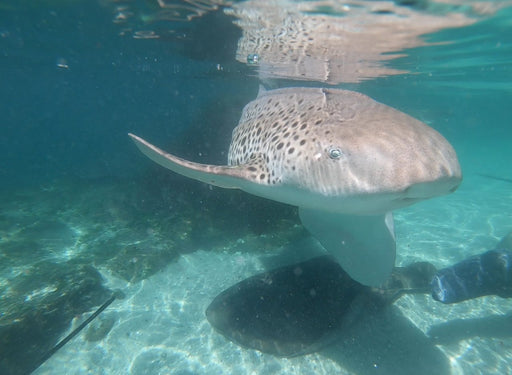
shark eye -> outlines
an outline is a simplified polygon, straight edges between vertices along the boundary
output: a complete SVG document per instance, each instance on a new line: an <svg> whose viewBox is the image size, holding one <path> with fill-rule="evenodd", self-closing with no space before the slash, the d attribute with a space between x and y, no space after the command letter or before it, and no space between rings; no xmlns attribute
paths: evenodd
<svg viewBox="0 0 512 375"><path fill-rule="evenodd" d="M336 147L329 147L327 151L330 158L333 159L340 159L343 154L342 150L340 148Z"/></svg>

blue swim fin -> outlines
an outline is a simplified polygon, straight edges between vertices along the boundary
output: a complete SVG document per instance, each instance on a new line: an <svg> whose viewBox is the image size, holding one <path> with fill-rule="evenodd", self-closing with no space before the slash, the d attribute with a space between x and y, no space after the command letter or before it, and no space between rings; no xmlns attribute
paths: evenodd
<svg viewBox="0 0 512 375"><path fill-rule="evenodd" d="M506 298L512 297L512 251L499 249L489 251L483 254L469 258L450 267L438 270L431 282L432 297L436 300L446 304L450 304L488 295L495 295Z"/></svg>

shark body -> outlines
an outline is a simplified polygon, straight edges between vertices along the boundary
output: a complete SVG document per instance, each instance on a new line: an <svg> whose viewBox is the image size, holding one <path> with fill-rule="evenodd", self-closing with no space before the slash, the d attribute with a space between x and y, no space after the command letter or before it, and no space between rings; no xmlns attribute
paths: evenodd
<svg viewBox="0 0 512 375"><path fill-rule="evenodd" d="M364 285L378 286L387 280L394 266L396 249L392 211L423 200L455 191L462 179L461 169L454 149L444 137L435 130L410 116L356 92L345 90L301 87L262 91L255 100L246 105L238 125L233 131L227 165L216 166L191 162L168 153L135 135L130 135L140 150L153 161L179 174L210 184L226 188L237 188L258 196L297 206L302 223L335 258L350 276Z"/></svg>

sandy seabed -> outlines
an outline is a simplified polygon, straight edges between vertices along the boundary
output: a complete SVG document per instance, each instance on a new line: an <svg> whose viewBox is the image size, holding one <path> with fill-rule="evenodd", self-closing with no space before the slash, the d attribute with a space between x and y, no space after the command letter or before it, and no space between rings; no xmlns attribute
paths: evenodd
<svg viewBox="0 0 512 375"><path fill-rule="evenodd" d="M332 345L316 353L296 358L278 358L238 346L214 331L206 319L204 311L215 296L223 290L251 275L283 265L298 262L322 253L322 249L314 239L306 238L273 251L209 252L206 248L184 255L153 276L136 283L129 283L103 271L108 288L121 289L126 295L125 299L115 301L97 320L112 319L116 322L102 341L88 342L79 335L38 369L35 374L273 374L467 374L508 373L512 357L512 300L490 296L452 305L442 305L426 295L405 295L383 312L360 319ZM421 260L443 267L492 248L512 227L512 191L508 183L493 181L484 186L492 194L463 187L455 194L395 212L398 247L397 265L402 265ZM486 199L473 199L484 194ZM80 323L81 319L75 319L74 326Z"/></svg>

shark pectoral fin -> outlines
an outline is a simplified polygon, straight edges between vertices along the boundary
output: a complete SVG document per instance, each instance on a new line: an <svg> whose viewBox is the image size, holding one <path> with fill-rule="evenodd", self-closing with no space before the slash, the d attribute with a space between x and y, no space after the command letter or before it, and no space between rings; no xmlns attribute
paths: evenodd
<svg viewBox="0 0 512 375"><path fill-rule="evenodd" d="M310 232L329 252L333 254L345 271L354 279L362 284L370 286L379 286L388 279L394 266L396 249L393 220L392 214L364 216L346 215L330 212L313 210L300 207L299 212L302 223Z"/></svg>
<svg viewBox="0 0 512 375"><path fill-rule="evenodd" d="M129 135L143 154L158 164L177 173L190 178L213 185L225 188L242 188L250 178L250 171L244 166L217 166L191 162L168 153L151 144L143 139L133 134L129 133Z"/></svg>

